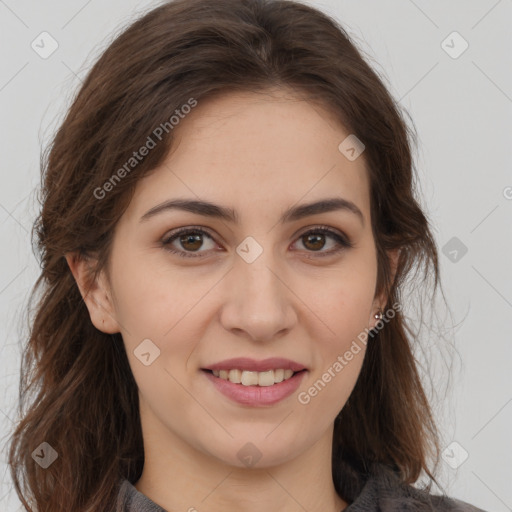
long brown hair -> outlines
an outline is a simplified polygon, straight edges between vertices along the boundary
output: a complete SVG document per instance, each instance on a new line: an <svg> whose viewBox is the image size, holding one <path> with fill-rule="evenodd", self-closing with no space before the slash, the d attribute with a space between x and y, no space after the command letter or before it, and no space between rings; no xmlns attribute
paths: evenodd
<svg viewBox="0 0 512 512"><path fill-rule="evenodd" d="M174 136L169 118L185 104L232 91L261 91L284 86L329 109L349 132L365 143L364 159L370 180L371 218L378 258L377 293L387 291L388 307L400 301L402 287L413 269L423 269L424 284L432 277L434 292L438 284L438 255L428 221L415 196L415 178L411 144L415 137L398 105L341 26L329 16L301 3L287 0L178 0L161 5L143 16L116 37L89 72L53 140L42 155L41 211L34 225L41 271L30 298L30 305L39 291L22 362L19 421L10 441L9 462L17 494L28 511L51 512L113 509L120 477L136 482L142 471L144 456L137 387L130 369L121 334L109 335L95 329L64 255L76 251L84 258L94 255L99 264L91 272L91 281L108 265L114 229L130 201L137 182L168 155ZM423 471L435 482L429 461L439 463L439 435L416 367L409 327L401 311L397 311L384 328L369 338L362 370L350 398L335 421L332 464L334 485L342 497L340 468L347 461L360 472L376 461L392 467L406 484L415 482ZM32 453L45 441L59 456L46 470L35 462ZM134 151L146 144L152 133L155 146L136 165L126 166ZM401 249L394 281L386 251ZM160 125L160 137L156 142L154 132Z"/></svg>

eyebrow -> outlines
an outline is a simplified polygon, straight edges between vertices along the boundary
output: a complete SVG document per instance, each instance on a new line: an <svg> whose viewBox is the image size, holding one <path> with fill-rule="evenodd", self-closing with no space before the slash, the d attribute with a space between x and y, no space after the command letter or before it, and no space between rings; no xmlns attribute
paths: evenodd
<svg viewBox="0 0 512 512"><path fill-rule="evenodd" d="M157 205L149 210L140 219L141 223L165 211L174 210L181 210L208 217L221 219L227 221L237 224L240 222L236 211L230 208L225 207L206 201L182 199L169 200ZM285 211L279 220L280 224L295 221L312 215L342 210L355 214L364 226L364 217L360 209L351 201L338 197L334 197L292 207Z"/></svg>

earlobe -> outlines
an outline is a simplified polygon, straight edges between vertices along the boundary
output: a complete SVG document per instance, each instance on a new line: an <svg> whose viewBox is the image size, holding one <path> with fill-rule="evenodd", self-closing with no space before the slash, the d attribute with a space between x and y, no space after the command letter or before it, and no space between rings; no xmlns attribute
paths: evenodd
<svg viewBox="0 0 512 512"><path fill-rule="evenodd" d="M383 309L379 306L377 306L376 309L372 310L372 315L370 319L369 325L369 329L374 329L376 328L376 324L383 318L384 314L384 313Z"/></svg>
<svg viewBox="0 0 512 512"><path fill-rule="evenodd" d="M93 324L97 329L105 333L112 334L120 332L119 326L115 317L115 312L114 305L105 280L103 272L101 272L97 281L93 280L93 262L89 259L82 257L76 253L67 253L65 257L69 267L89 312L90 317Z"/></svg>

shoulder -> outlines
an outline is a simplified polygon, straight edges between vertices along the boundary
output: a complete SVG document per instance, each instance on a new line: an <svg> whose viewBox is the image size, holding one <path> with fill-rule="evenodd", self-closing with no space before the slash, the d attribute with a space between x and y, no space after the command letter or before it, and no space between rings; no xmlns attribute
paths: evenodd
<svg viewBox="0 0 512 512"><path fill-rule="evenodd" d="M133 484L126 479L122 479L119 483L118 493L115 508L113 512L166 512L166 510L161 507L135 488Z"/></svg>
<svg viewBox="0 0 512 512"><path fill-rule="evenodd" d="M476 507L464 501L453 498L450 499L453 503L455 508L453 508L454 511L467 512L487 512L482 509Z"/></svg>
<svg viewBox="0 0 512 512"><path fill-rule="evenodd" d="M383 512L487 512L463 501L444 495L436 495L402 482L397 474L388 466L381 464L374 464L361 487L361 491L345 511L350 512L376 511Z"/></svg>

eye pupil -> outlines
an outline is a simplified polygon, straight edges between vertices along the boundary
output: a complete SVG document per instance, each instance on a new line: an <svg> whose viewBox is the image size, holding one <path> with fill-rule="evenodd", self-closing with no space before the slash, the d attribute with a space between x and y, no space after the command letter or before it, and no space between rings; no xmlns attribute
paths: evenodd
<svg viewBox="0 0 512 512"><path fill-rule="evenodd" d="M302 234L299 238L305 248L306 253L316 253L315 258L319 256L334 256L354 246L347 240L346 236L341 235L329 228L324 226L318 228ZM204 244L204 236L214 241L214 238L206 231L199 229L186 228L162 240L162 244L166 250L181 257L193 256L198 257L204 257L210 253L202 250L201 249ZM335 248L329 251L324 251L327 239L334 241ZM179 244L182 248L178 248L175 244Z"/></svg>
<svg viewBox="0 0 512 512"><path fill-rule="evenodd" d="M324 246L325 242L326 241L322 239L326 236L322 234L309 234L305 237L307 241L305 245L311 241L312 239L313 241L313 250L318 250L322 248ZM317 243L315 245L315 238ZM319 239L320 240L320 244L318 244Z"/></svg>
<svg viewBox="0 0 512 512"><path fill-rule="evenodd" d="M185 249L194 250L196 250L200 248L202 244L201 235L199 234L185 234L180 237L180 242ZM186 247L189 242L193 244L197 244L193 247Z"/></svg>

